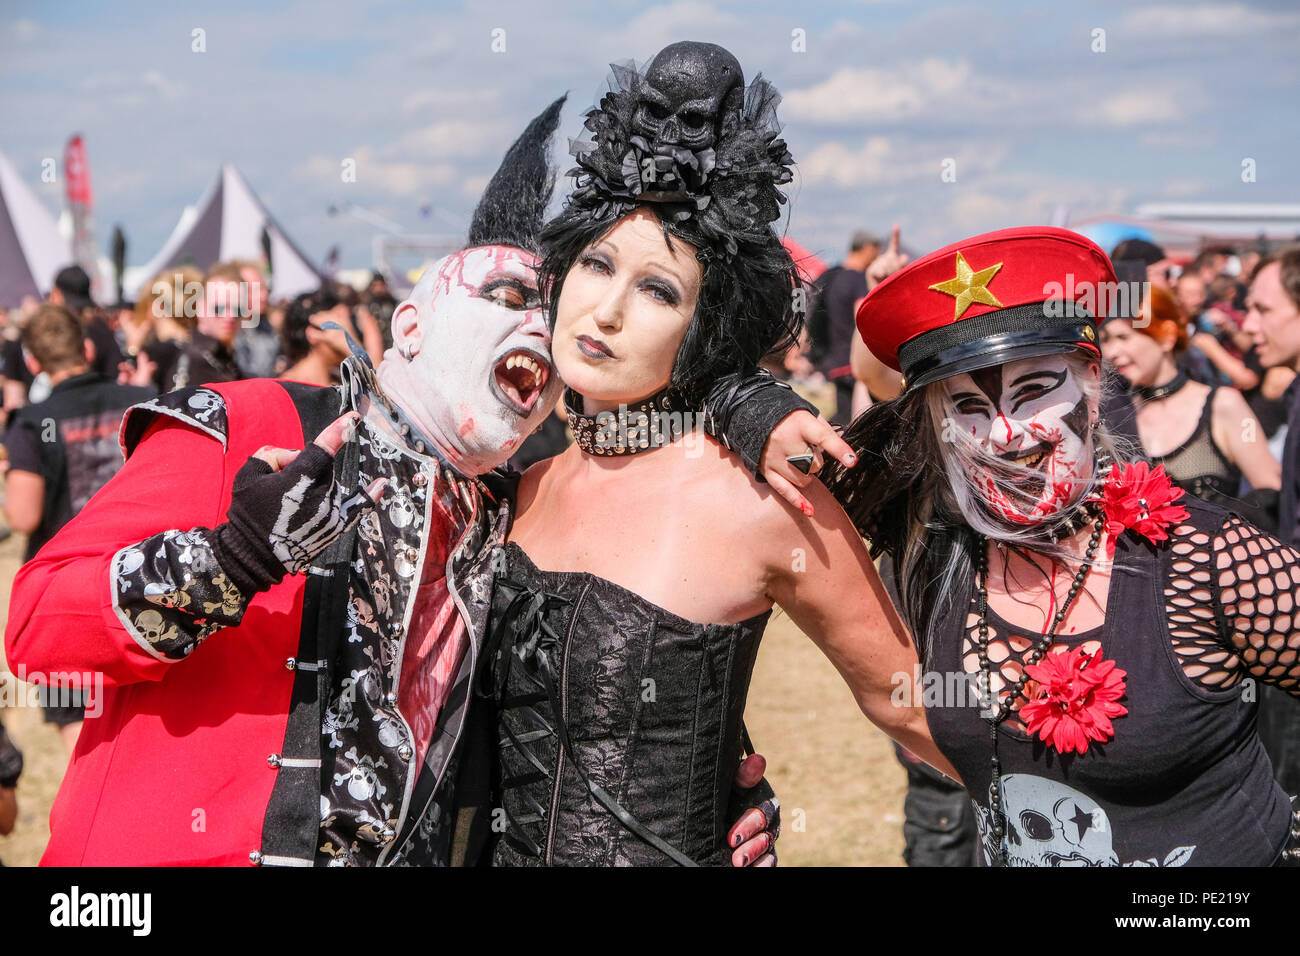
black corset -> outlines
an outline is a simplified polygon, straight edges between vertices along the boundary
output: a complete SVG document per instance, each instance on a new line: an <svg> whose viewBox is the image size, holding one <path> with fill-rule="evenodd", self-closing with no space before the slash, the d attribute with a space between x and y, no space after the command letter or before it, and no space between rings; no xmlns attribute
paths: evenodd
<svg viewBox="0 0 1300 956"><path fill-rule="evenodd" d="M497 576L488 648L491 691L498 703L498 785L505 826L498 836L493 858L495 865L620 865L725 864L728 799L741 749L742 719L753 663L769 611L734 625L704 625L685 620L618 585L588 573L542 571L513 543L505 549L506 570Z"/></svg>

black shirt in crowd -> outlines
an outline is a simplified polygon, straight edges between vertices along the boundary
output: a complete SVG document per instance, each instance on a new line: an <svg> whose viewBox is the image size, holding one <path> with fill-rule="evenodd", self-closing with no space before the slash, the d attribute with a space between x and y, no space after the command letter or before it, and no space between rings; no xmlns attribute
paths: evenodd
<svg viewBox="0 0 1300 956"><path fill-rule="evenodd" d="M849 366L851 345L856 332L856 325L854 308L857 301L867 295L866 273L860 270L837 267L828 278L823 288L828 310L827 350L820 366L822 371L830 377L835 371Z"/></svg>
<svg viewBox="0 0 1300 956"><path fill-rule="evenodd" d="M218 382L231 382L247 377L237 365L233 352L217 339L195 331L189 341L177 342L160 354L161 360L154 380L160 383L160 392Z"/></svg>
<svg viewBox="0 0 1300 956"><path fill-rule="evenodd" d="M21 341L14 339L8 339L4 341L0 359L2 366L0 370L5 379L12 381L21 381L25 390L29 389L34 379L24 360L23 350Z"/></svg>
<svg viewBox="0 0 1300 956"><path fill-rule="evenodd" d="M56 384L45 401L23 407L14 414L5 439L11 469L40 475L46 484L41 522L29 538L24 560L30 560L45 543L53 537L124 464L117 438L123 413L132 405L154 398L154 389L120 385L93 369Z"/></svg>

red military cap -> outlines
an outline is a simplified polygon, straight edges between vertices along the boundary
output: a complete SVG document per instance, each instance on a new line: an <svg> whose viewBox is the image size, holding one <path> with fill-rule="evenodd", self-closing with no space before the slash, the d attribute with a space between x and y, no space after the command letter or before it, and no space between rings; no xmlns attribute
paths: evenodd
<svg viewBox="0 0 1300 956"><path fill-rule="evenodd" d="M918 259L880 283L857 305L856 326L870 350L881 361L904 374L905 387L915 387L960 373L1028 357L1082 348L1098 354L1095 316L1106 313L1106 302L1117 286L1111 261L1095 243L1069 230L1038 226L1001 230L966 239Z"/></svg>

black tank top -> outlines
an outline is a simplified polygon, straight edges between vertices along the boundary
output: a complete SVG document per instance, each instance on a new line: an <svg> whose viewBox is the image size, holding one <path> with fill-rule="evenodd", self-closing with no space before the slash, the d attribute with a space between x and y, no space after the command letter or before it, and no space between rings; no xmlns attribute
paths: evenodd
<svg viewBox="0 0 1300 956"><path fill-rule="evenodd" d="M1229 507L1234 503L1241 484L1242 472L1223 453L1214 441L1211 427L1214 401L1218 386L1212 387L1206 398L1195 430L1187 440L1164 456L1151 456L1152 465L1163 465L1166 473L1176 485L1205 500L1216 500Z"/></svg>
<svg viewBox="0 0 1300 956"><path fill-rule="evenodd" d="M1158 550L1127 532L1118 538L1104 623L1091 631L1058 636L1054 643L1072 648L1090 640L1100 640L1102 656L1127 672L1126 715L1115 718L1113 739L1091 744L1086 753L1062 755L1019 729L1015 713L999 727L999 752L1007 861L1012 865L1265 866L1275 864L1287 843L1291 808L1255 732L1257 687L1222 670L1219 690L1194 682L1185 671L1190 645L1170 637L1196 576L1182 557L1192 548L1206 552L1228 516L1222 509L1192 499L1185 502L1191 517L1178 539ZM961 699L926 700L927 719L936 742L962 778L972 796L988 863L990 762L989 726L972 692ZM943 613L936 614L927 673L964 675L963 656L975 654L974 585L969 578ZM1034 641L1042 634L1011 626L990 612L990 646L1008 635ZM1211 639L1198 661L1222 661L1224 649ZM1285 548L1288 566L1296 563L1296 554ZM1222 607L1208 621L1224 623ZM1274 563L1282 568L1281 549Z"/></svg>
<svg viewBox="0 0 1300 956"><path fill-rule="evenodd" d="M488 653L491 687L498 704L499 789L505 824L492 854L495 865L671 865L675 862L727 865L728 802L741 747L744 706L755 657L770 611L733 625L693 623L610 581L588 573L540 571L516 544L507 545L495 586Z"/></svg>

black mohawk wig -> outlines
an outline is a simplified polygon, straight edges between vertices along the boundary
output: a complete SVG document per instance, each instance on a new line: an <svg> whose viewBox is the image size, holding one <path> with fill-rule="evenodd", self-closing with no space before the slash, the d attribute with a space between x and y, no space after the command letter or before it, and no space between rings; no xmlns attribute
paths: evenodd
<svg viewBox="0 0 1300 956"><path fill-rule="evenodd" d="M560 110L568 94L557 99L532 121L507 152L499 168L488 184L474 212L467 237L467 247L502 245L519 248L536 253L538 249L538 238L554 185L554 171L550 163L549 144L558 124Z"/></svg>

